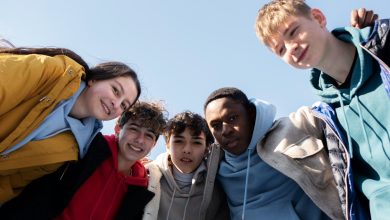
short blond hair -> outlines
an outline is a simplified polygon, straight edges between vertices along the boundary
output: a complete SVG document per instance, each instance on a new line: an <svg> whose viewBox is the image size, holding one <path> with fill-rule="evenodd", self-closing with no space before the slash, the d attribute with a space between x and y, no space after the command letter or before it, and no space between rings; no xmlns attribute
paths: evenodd
<svg viewBox="0 0 390 220"><path fill-rule="evenodd" d="M263 43L267 44L271 37L274 35L281 24L284 23L289 16L302 16L310 18L311 8L305 2L305 0L274 0L264 5L259 11L256 20L255 27L256 35Z"/></svg>

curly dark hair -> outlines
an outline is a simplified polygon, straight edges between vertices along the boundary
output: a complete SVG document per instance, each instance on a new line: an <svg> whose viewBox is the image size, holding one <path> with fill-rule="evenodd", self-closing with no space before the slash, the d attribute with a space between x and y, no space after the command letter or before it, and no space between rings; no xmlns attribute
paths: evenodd
<svg viewBox="0 0 390 220"><path fill-rule="evenodd" d="M193 135L197 136L201 134L202 131L205 135L206 141L206 145L210 145L214 142L214 138L207 125L207 123L203 117L198 114L188 111L186 111L175 115L172 119L169 120L165 129L164 130L164 138L166 142L167 143L168 143L172 134L178 135L179 134L183 132L187 128L191 129L192 135Z"/></svg>
<svg viewBox="0 0 390 220"><path fill-rule="evenodd" d="M118 119L117 123L121 129L129 120L137 121L144 127L150 128L155 135L157 140L160 134L162 134L167 123L167 113L161 103L140 101L136 103L126 111L122 113L121 117Z"/></svg>

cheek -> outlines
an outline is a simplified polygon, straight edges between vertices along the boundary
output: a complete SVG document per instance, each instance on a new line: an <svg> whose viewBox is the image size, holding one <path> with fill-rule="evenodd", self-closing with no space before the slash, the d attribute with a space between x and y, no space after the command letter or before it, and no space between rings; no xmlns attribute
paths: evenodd
<svg viewBox="0 0 390 220"><path fill-rule="evenodd" d="M121 116L122 112L123 114L123 110L118 110L114 116L113 115L113 119L118 117Z"/></svg>
<svg viewBox="0 0 390 220"><path fill-rule="evenodd" d="M148 153L154 148L155 144L155 142L154 141L150 141L150 144L148 141L148 147L149 145L147 152L148 150Z"/></svg>
<svg viewBox="0 0 390 220"><path fill-rule="evenodd" d="M221 137L220 133L213 132L212 135L214 136L215 140L215 142L220 143L222 138Z"/></svg>
<svg viewBox="0 0 390 220"><path fill-rule="evenodd" d="M197 153L198 157L199 158L201 158L198 160L202 160L204 158L205 154L205 149L200 149L200 151L199 149Z"/></svg>
<svg viewBox="0 0 390 220"><path fill-rule="evenodd" d="M171 157L171 159L174 163L178 163L176 162L179 161L178 157L179 159L179 155L174 151L171 151L171 155L170 153Z"/></svg>

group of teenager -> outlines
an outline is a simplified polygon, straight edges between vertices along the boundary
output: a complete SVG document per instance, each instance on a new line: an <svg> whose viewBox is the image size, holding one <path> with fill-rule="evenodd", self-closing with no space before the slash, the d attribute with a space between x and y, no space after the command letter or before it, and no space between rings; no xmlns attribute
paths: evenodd
<svg viewBox="0 0 390 220"><path fill-rule="evenodd" d="M372 11L354 10L351 14L352 27L339 28L329 32L326 28L326 17L319 9L311 8L302 0L274 0L260 8L256 22L256 33L262 43L283 60L294 67L311 70L310 82L322 101L310 107L302 107L287 117L275 119L276 107L267 101L248 97L242 90L232 87L224 87L211 92L204 104L204 118L199 114L185 110L169 119L162 103L140 101L141 87L136 73L126 64L119 62L106 62L90 68L82 58L70 50L61 48L16 48L8 41L1 42L0 59L0 211L1 219L235 219L387 219L390 214L390 117L390 107L390 44L387 40L390 20L379 20ZM151 162L144 159L156 144L160 134L165 139L166 151ZM103 121L117 118L114 135L103 135L99 132Z"/></svg>

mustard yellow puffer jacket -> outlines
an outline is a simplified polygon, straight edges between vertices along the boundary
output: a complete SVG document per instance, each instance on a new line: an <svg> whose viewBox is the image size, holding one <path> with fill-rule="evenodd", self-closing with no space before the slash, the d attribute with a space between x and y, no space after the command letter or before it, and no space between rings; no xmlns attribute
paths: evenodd
<svg viewBox="0 0 390 220"><path fill-rule="evenodd" d="M69 57L62 55L52 57L43 55L32 54L30 55L23 55L7 54L0 54L0 153L2 153L22 140L35 129L39 126L46 117L55 107L60 101L68 99L78 90L82 78L85 74L84 68ZM66 131L50 138L38 141L32 141L23 146L19 149L8 154L0 155L0 204L4 203L18 194L29 182L46 174L53 172L66 161L73 161L78 159L78 147L75 139L70 131Z"/></svg>

